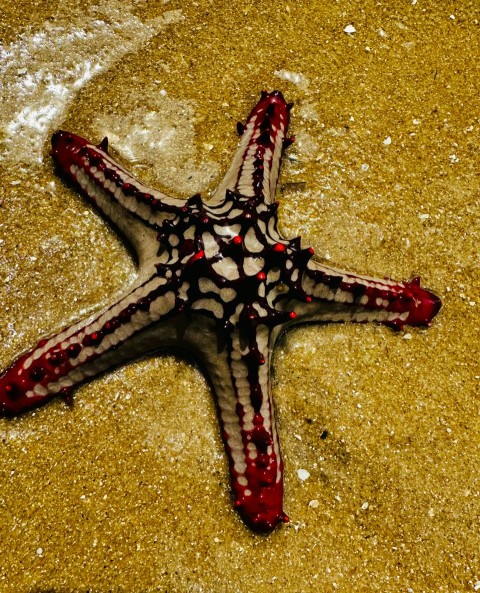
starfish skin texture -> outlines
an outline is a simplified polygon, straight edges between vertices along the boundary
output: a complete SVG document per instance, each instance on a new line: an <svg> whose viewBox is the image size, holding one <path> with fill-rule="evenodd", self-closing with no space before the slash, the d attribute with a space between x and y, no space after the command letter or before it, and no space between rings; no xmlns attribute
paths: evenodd
<svg viewBox="0 0 480 593"><path fill-rule="evenodd" d="M316 322L379 322L398 329L406 325L429 326L442 305L438 297L421 287L418 278L406 283L360 276L321 264L313 259L313 250L302 248L300 238L286 240L277 231L277 207L274 197L283 149L293 141L286 137L291 107L279 91L264 92L245 123L237 128L242 137L231 167L210 201L204 203L198 194L188 199L175 199L144 185L109 156L107 139L97 146L69 132L59 131L53 135L51 154L61 175L92 203L122 232L138 255L139 267L137 281L106 309L39 342L34 349L22 355L0 377L0 415L13 416L39 406L57 395L69 400L73 388L114 367L166 347L176 347L190 353L203 367L217 400L223 440L228 457L235 506L246 523L255 530L268 532L288 519L283 510L283 468L271 394L270 369L275 342L281 332L297 324Z"/></svg>

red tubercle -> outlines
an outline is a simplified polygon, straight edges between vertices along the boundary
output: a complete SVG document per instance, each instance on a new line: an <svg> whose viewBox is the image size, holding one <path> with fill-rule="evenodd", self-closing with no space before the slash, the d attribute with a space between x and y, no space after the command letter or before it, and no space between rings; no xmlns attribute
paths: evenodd
<svg viewBox="0 0 480 593"><path fill-rule="evenodd" d="M5 392L10 398L15 399L16 396L18 392L18 388L15 384L11 383L6 383L4 387Z"/></svg>
<svg viewBox="0 0 480 593"><path fill-rule="evenodd" d="M100 331L95 331L93 332L85 335L82 341L82 345L87 347L90 346L98 346L102 341L104 336L102 332Z"/></svg>
<svg viewBox="0 0 480 593"><path fill-rule="evenodd" d="M238 246L239 246L243 244L243 238L239 235L235 236L234 236L232 240L232 243Z"/></svg>
<svg viewBox="0 0 480 593"><path fill-rule="evenodd" d="M70 408L73 406L73 387L63 387L59 392L58 394Z"/></svg>
<svg viewBox="0 0 480 593"><path fill-rule="evenodd" d="M60 351L53 351L55 352L51 352L49 356L47 354L46 358L47 362L49 362L52 366L56 367L60 365L64 362L64 357L62 352Z"/></svg>
<svg viewBox="0 0 480 593"><path fill-rule="evenodd" d="M280 243L276 243L273 247L273 251L277 253L283 253L286 251L286 247L284 244Z"/></svg>
<svg viewBox="0 0 480 593"><path fill-rule="evenodd" d="M30 378L34 381L40 381L45 377L46 373L46 371L44 367L40 366L35 366L30 369Z"/></svg>
<svg viewBox="0 0 480 593"><path fill-rule="evenodd" d="M128 323L130 320L132 316L136 311L136 306L133 302L126 307L127 308L122 309L118 315L119 322L122 324L123 323Z"/></svg>
<svg viewBox="0 0 480 593"><path fill-rule="evenodd" d="M264 419L262 415L258 412L256 412L253 417L253 425L255 426L259 426L263 424L264 423Z"/></svg>
<svg viewBox="0 0 480 593"><path fill-rule="evenodd" d="M257 456L256 460L257 466L261 467L263 468L268 466L270 462L270 456L265 453L261 453Z"/></svg>
<svg viewBox="0 0 480 593"><path fill-rule="evenodd" d="M199 250L197 253L193 254L189 260L188 260L187 264L190 265L201 259L205 258L205 254L204 250Z"/></svg>
<svg viewBox="0 0 480 593"><path fill-rule="evenodd" d="M256 448L261 452L265 452L268 446L272 445L272 437L263 425L263 417L261 424L256 424L251 432L250 430L250 441L255 444Z"/></svg>
<svg viewBox="0 0 480 593"><path fill-rule="evenodd" d="M116 329L120 326L120 323L117 318L114 317L113 319L107 320L104 324L102 328L102 332L106 334L112 333Z"/></svg>
<svg viewBox="0 0 480 593"><path fill-rule="evenodd" d="M265 272L261 271L256 274L256 278L261 282L265 281L266 280L266 276Z"/></svg>
<svg viewBox="0 0 480 593"><path fill-rule="evenodd" d="M127 196L132 195L139 190L131 183L127 182L124 182L122 188L123 193Z"/></svg>
<svg viewBox="0 0 480 593"><path fill-rule="evenodd" d="M244 307L241 314L242 317L248 319L249 321L253 321L257 319L258 318L258 314L257 310L252 307L247 305L248 306L244 306Z"/></svg>
<svg viewBox="0 0 480 593"><path fill-rule="evenodd" d="M73 343L75 344L70 344L66 349L67 356L71 358L76 358L80 353L82 349L82 346L78 343Z"/></svg>

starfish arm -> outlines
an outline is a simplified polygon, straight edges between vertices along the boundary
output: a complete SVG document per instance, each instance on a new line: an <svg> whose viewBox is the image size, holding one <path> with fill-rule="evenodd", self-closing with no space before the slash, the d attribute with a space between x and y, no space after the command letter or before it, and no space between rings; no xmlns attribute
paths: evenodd
<svg viewBox="0 0 480 593"><path fill-rule="evenodd" d="M275 421L270 380L270 369L273 334L264 326L258 326L254 336L244 345L244 338L236 330L229 335L225 348L220 355L216 352L207 358L204 363L219 406L222 428L222 435L229 461L231 484L236 507L245 522L256 531L271 532L279 523L289 521L283 510L283 467Z"/></svg>
<svg viewBox="0 0 480 593"><path fill-rule="evenodd" d="M0 416L13 416L43 404L58 395L70 400L74 387L114 367L160 347L161 333L155 334L155 324L166 319L181 308L181 303L169 282L164 278L154 276L138 285L101 313L72 325L53 336L40 341L35 348L21 356L0 377Z"/></svg>
<svg viewBox="0 0 480 593"><path fill-rule="evenodd" d="M81 137L65 131L57 131L52 137L52 147L51 154L62 176L74 184L81 194L98 207L102 212L123 234L135 249L141 265L155 256L158 247L153 239L164 220L175 218L186 205L187 201L170 197L157 190L145 186L108 155L106 140L97 147Z"/></svg>
<svg viewBox="0 0 480 593"><path fill-rule="evenodd" d="M290 108L279 91L268 93L263 91L260 100L250 113L245 126L241 126L242 138L230 168L208 205L215 205L223 203L227 191L249 197L260 197L266 204L274 201L275 190L279 174L280 163L283 150L288 141L284 140L288 129Z"/></svg>
<svg viewBox="0 0 480 593"><path fill-rule="evenodd" d="M357 275L320 264L315 261L309 261L303 275L302 286L307 295L311 295L311 302L300 305L298 315L294 322L308 322L347 321L362 322L373 321L383 323L399 330L405 325L418 326L429 326L441 307L441 301L436 295L420 286L420 279L416 278L408 282L399 282L388 279L380 279Z"/></svg>

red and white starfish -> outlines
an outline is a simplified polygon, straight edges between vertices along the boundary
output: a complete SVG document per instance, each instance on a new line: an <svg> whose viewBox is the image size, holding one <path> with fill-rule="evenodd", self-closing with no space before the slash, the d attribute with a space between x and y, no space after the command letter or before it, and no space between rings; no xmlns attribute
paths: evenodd
<svg viewBox="0 0 480 593"><path fill-rule="evenodd" d="M52 136L52 156L60 172L126 236L138 255L139 269L137 280L124 294L101 313L70 326L54 336L41 340L35 348L20 357L0 378L0 415L15 415L45 403L58 394L68 399L74 387L116 366L167 346L178 347L193 354L204 368L216 396L220 410L222 434L229 461L234 503L246 523L257 530L268 531L287 519L283 511L283 468L271 394L270 368L275 342L281 332L294 325L308 322L375 321L400 329L404 324L429 326L440 307L440 299L420 287L419 279L403 282L359 276L321 264L312 259L313 250L301 248L300 239L286 240L278 233L275 194L282 152L291 141L286 138L290 108L280 92L264 93L243 126L238 127L243 136L231 167L211 200L205 204L199 196L178 200L143 185L108 155L106 139L98 147L76 135L59 130Z"/></svg>

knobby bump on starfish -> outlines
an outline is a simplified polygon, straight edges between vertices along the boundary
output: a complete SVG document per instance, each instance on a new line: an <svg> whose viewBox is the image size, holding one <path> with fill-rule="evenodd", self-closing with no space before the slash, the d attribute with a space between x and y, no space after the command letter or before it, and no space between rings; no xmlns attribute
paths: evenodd
<svg viewBox="0 0 480 593"><path fill-rule="evenodd" d="M244 125L240 125L241 140L233 162L211 200L204 203L198 194L188 199L177 199L145 186L109 156L106 138L97 146L69 132L59 131L53 135L51 154L61 175L92 203L123 233L139 257L138 279L108 308L39 342L35 348L19 357L0 377L0 415L13 416L39 406L58 395L70 400L72 389L105 371L163 347L177 347L192 354L202 364L218 402L223 440L228 457L235 505L246 523L257 531L269 531L288 519L283 510L283 467L271 393L270 369L275 342L281 332L297 324L316 322L376 321L399 329L406 325L429 326L441 306L438 297L420 287L419 278L406 283L360 276L324 265L313 259L313 250L301 246L300 238L286 240L277 230L277 204L274 200L282 153L292 140L286 137L291 107L279 91L263 94Z"/></svg>

